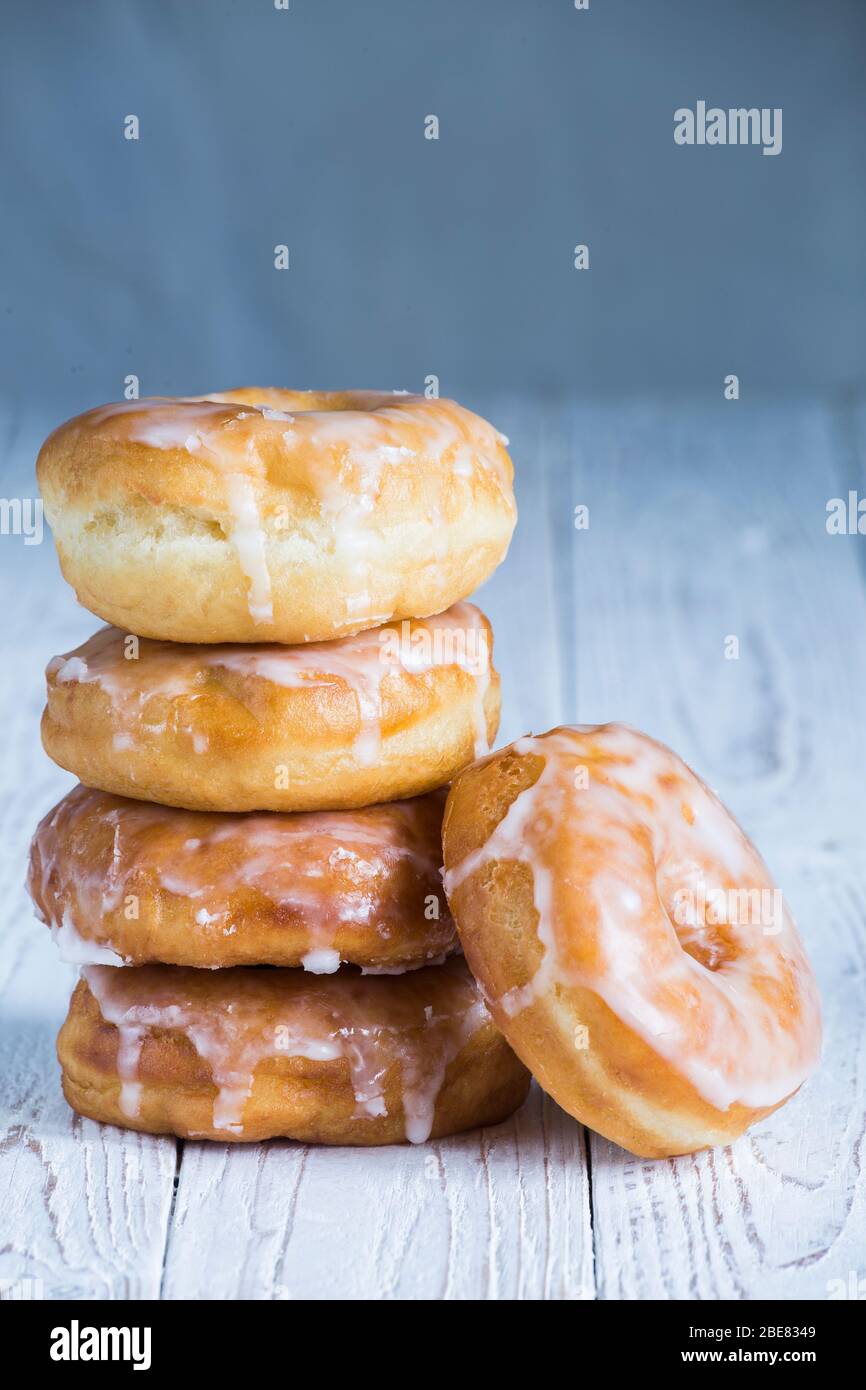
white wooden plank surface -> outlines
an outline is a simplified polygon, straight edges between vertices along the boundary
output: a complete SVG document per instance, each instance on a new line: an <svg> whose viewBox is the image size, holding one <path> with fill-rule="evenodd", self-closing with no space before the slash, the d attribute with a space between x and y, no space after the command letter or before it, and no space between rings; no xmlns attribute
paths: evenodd
<svg viewBox="0 0 866 1390"><path fill-rule="evenodd" d="M166 1266L165 1297L398 1299L571 1298L591 1295L591 1245L581 1237L588 1212L580 1129L536 1089L520 1114L504 1125L417 1147L390 1147L377 1150L311 1149L276 1143L233 1150L211 1145L186 1145Z"/></svg>
<svg viewBox="0 0 866 1390"><path fill-rule="evenodd" d="M316 1298L825 1297L829 1280L866 1275L866 1196L861 1168L866 1080L863 977L866 966L866 836L864 832L865 538L826 536L825 500L864 483L863 419L813 407L752 410L738 402L697 409L610 406L569 410L507 400L479 403L510 437L520 473L521 520L508 561L479 597L494 622L505 700L501 741L569 719L624 718L667 740L713 782L757 840L792 901L819 972L829 1026L824 1069L794 1101L729 1150L662 1163L642 1162L593 1137L589 1172L586 1135L535 1089L522 1113L503 1127L417 1149L309 1151L287 1143L236 1149L142 1138L72 1119L62 1100L52 1046L71 982L22 892L27 840L37 819L71 782L40 754L37 732L44 661L81 640L95 625L61 585L51 548L0 537L4 616L0 977L0 1203L0 1279L42 1279L46 1296ZM46 422L6 418L0 418L7 470L25 478ZM591 506L590 531L574 532L573 506ZM740 636L740 661L723 660L726 635Z"/></svg>

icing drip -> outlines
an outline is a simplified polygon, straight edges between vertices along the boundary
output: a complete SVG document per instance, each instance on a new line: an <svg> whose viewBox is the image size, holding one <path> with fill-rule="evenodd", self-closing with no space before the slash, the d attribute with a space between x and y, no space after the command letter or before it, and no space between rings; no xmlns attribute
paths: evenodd
<svg viewBox="0 0 866 1390"><path fill-rule="evenodd" d="M448 1066L490 1017L463 962L455 959L436 969L407 974L399 983L345 974L312 978L296 971L227 970L210 973L165 966L118 970L102 966L87 966L82 973L104 1019L118 1030L117 1068L121 1081L121 1107L133 1119L140 1114L141 1092L140 1060L143 1043L152 1030L176 1032L188 1038L210 1069L217 1092L213 1106L213 1128L242 1135L244 1106L252 1090L258 1064L282 1056L326 1062L342 1059L346 1061L359 1118L387 1115L386 1094L397 1073L407 1140L424 1143L432 1128L436 1103Z"/></svg>
<svg viewBox="0 0 866 1390"><path fill-rule="evenodd" d="M255 622L271 621L273 616L271 583L267 565L265 535L253 485L248 477L232 473L226 478L227 494L234 521L229 538L235 547L241 567L248 581L248 606L250 614Z"/></svg>
<svg viewBox="0 0 866 1390"><path fill-rule="evenodd" d="M136 1118L140 1111L142 1085L138 1080L138 1067L146 1028L127 1023L119 1029L117 1060L117 1069L121 1080L120 1107L123 1113L130 1118ZM95 970L107 967L91 966L84 970Z"/></svg>
<svg viewBox="0 0 866 1390"><path fill-rule="evenodd" d="M193 454L215 467L223 476L224 498L229 514L228 538L234 548L247 584L249 614L256 623L273 620L271 582L267 562L267 539L253 481L264 475L255 437L243 423L247 421L280 421L292 418L263 406L228 416L224 407L213 403L185 401L172 404L158 400L120 403L94 412L106 423L119 414L125 416L128 439L162 450L181 450Z"/></svg>
<svg viewBox="0 0 866 1390"><path fill-rule="evenodd" d="M484 844L443 876L449 899L480 869L495 861L513 861L531 870L541 960L533 976L497 1002L512 1017L558 986L586 988L599 995L616 1015L686 1077L709 1103L724 1111L737 1101L752 1107L772 1106L792 1093L817 1065L820 1052L820 1011L814 979L792 919L755 848L709 788L669 749L623 725L566 728L515 742L513 753L542 759L540 777L518 795ZM714 919L705 907L715 896L729 902L778 904L766 921ZM683 901L697 905L687 917L681 911Z"/></svg>
<svg viewBox="0 0 866 1390"><path fill-rule="evenodd" d="M81 935L70 919L69 913L64 912L60 921L51 925L52 938L57 948L60 959L66 964L83 965L99 964L116 967L123 967L128 962L113 947L90 940Z"/></svg>
<svg viewBox="0 0 866 1390"><path fill-rule="evenodd" d="M353 750L358 763L371 767L380 755L384 681L406 674L421 674L443 667L456 666L474 679L475 756L489 750L484 701L490 683L491 663L487 629L478 608L462 601L443 613L424 620L366 631L351 637L297 646L270 644L192 646L141 639L138 659L124 659L124 635L116 628L104 628L74 653L51 659L45 673L59 685L97 683L108 696L126 727L115 735L115 746L131 750L136 733L162 734L170 725L174 732L187 734L196 755L207 753L207 740L196 727L196 711L194 695L201 689L203 674L218 678L222 670L261 678L287 688L327 687L342 682L355 694L359 724ZM168 713L157 695L176 702Z"/></svg>
<svg viewBox="0 0 866 1390"><path fill-rule="evenodd" d="M319 948L307 952L302 958L302 968L315 974L332 974L338 970L341 962L339 953L333 949Z"/></svg>

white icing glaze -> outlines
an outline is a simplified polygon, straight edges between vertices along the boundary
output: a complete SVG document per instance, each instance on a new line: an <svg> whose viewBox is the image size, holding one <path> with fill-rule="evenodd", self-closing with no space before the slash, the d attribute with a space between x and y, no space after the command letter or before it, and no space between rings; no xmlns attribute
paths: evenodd
<svg viewBox="0 0 866 1390"><path fill-rule="evenodd" d="M229 538L235 547L242 570L248 581L248 606L250 614L255 622L271 621L273 617L271 581L267 565L266 540L254 488L250 479L240 473L230 473L226 479L226 492L234 522Z"/></svg>
<svg viewBox="0 0 866 1390"><path fill-rule="evenodd" d="M705 888L724 890L729 902L741 894L777 892L758 852L711 790L669 749L625 726L614 724L556 730L544 736L517 740L512 751L544 760L539 778L517 796L484 845L446 873L445 886L450 899L477 870L494 861L515 861L531 869L541 960L534 977L498 1002L512 1017L558 985L582 987L597 993L617 1016L690 1081L707 1102L724 1111L737 1101L754 1108L774 1105L793 1092L816 1067L820 1054L820 1009L814 978L787 906L771 922L727 921L721 934L700 908L709 898ZM688 921L676 920L673 905L681 894L692 898L698 909Z"/></svg>
<svg viewBox="0 0 866 1390"><path fill-rule="evenodd" d="M121 1079L120 1108L125 1115L133 1119L139 1115L142 1087L137 1078L140 1055L145 1032L144 1028L128 1023L119 1028L117 1060L118 1073ZM97 966L84 968L92 970L106 968Z"/></svg>
<svg viewBox="0 0 866 1390"><path fill-rule="evenodd" d="M318 948L307 952L302 959L302 968L315 974L333 974L339 969L341 962L339 952L329 948Z"/></svg>
<svg viewBox="0 0 866 1390"><path fill-rule="evenodd" d="M81 659L73 656L65 660L61 658L53 658L47 669L56 672L56 677L59 683L69 683L85 681L89 679L86 663Z"/></svg>
<svg viewBox="0 0 866 1390"><path fill-rule="evenodd" d="M412 1143L424 1142L431 1132L437 1099L447 1068L474 1034L488 1022L489 1015L463 962L456 960L434 970L410 974L397 984L344 973L312 979L301 972L236 970L207 973L167 967L148 967L120 971L101 966L87 966L82 973L104 1019L118 1030L117 1067L121 1082L121 1109L130 1119L139 1116L141 1099L140 1059L143 1042L151 1029L177 1032L186 1036L209 1067L217 1092L213 1107L213 1127L242 1136L244 1107L252 1089L257 1065L269 1058L285 1056L328 1062L343 1058L347 1063L359 1118L387 1114L385 1092L388 1075L398 1068L406 1137Z"/></svg>
<svg viewBox="0 0 866 1390"><path fill-rule="evenodd" d="M116 628L102 629L74 653L51 659L45 672L59 684L97 683L110 698L123 728L114 735L117 750L134 748L137 733L160 734L168 728L189 735L192 751L201 756L208 751L207 740L196 727L195 701L181 697L195 695L206 672L219 669L262 678L287 688L324 687L342 681L356 695L359 725L353 752L360 765L374 765L380 753L384 682L405 672L414 675L454 665L474 678L475 756L489 750L484 701L490 683L491 659L486 626L477 607L461 601L443 613L421 621L372 630L333 641L294 646L271 644L192 646L141 639L137 661L124 658L124 635ZM173 703L169 712L157 695Z"/></svg>

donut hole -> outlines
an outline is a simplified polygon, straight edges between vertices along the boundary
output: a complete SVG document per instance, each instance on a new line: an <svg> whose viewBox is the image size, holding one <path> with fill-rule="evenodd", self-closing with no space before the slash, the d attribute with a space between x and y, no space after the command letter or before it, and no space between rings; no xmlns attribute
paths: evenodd
<svg viewBox="0 0 866 1390"><path fill-rule="evenodd" d="M709 971L715 972L732 962L740 953L732 928L728 925L701 920L689 923L678 921L676 911L669 907L668 915L682 950Z"/></svg>
<svg viewBox="0 0 866 1390"><path fill-rule="evenodd" d="M737 961L743 952L743 941L737 915L737 899L732 900L726 884L714 880L709 866L698 860L678 854L669 849L653 860L659 905L664 912L682 950L710 972L715 972Z"/></svg>
<svg viewBox="0 0 866 1390"><path fill-rule="evenodd" d="M706 970L720 970L741 954L733 928L727 922L715 922L706 905L699 898L689 910L684 910L684 903L694 902L687 887L672 893L659 877L659 897L683 951Z"/></svg>

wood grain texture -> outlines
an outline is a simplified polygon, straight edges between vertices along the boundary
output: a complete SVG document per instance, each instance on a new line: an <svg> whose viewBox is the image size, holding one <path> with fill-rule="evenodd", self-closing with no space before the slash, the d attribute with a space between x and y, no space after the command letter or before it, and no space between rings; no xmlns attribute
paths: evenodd
<svg viewBox="0 0 866 1390"><path fill-rule="evenodd" d="M866 417L858 408L709 406L554 406L509 399L474 403L511 436L521 518L508 561L478 596L494 624L505 701L500 742L565 721L625 719L670 743L713 784L753 835L789 896L819 973L828 1029L823 1070L791 1103L729 1149L660 1163L635 1159L583 1131L535 1088L521 1113L503 1126L418 1148L319 1151L278 1143L247 1148L195 1145L135 1136L73 1119L61 1097L53 1044L71 982L22 891L27 842L37 819L71 783L41 755L37 730L46 658L77 644L97 626L62 585L50 543L26 548L18 537L0 537L6 644L1 666L0 939L0 1193L3 1203L0 1280L40 1279L46 1296L299 1299L822 1298L852 1271L866 1278L866 1179L861 1168L866 1128L866 858L864 694L866 690L866 536L830 537L825 526L827 498L866 487ZM5 416L0 429L12 475L26 480L43 424ZM572 513L579 502L590 506L590 530L575 531ZM724 657L729 636L739 638L738 660Z"/></svg>
<svg viewBox="0 0 866 1390"><path fill-rule="evenodd" d="M591 1245L584 1237L589 1218L580 1129L535 1088L523 1110L507 1124L422 1146L397 1146L378 1150L314 1149L279 1143L236 1149L186 1144L166 1265L165 1296L272 1299L532 1299L592 1296Z"/></svg>

